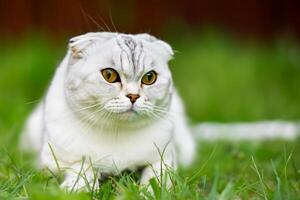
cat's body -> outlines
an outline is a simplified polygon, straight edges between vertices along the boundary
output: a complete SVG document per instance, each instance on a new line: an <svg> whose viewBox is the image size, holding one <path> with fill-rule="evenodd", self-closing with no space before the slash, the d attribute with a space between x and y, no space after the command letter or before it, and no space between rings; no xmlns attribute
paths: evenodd
<svg viewBox="0 0 300 200"><path fill-rule="evenodd" d="M28 120L22 140L23 147L34 149L40 153L40 164L53 170L66 169L66 176L62 187L80 189L86 185L86 179L90 183L101 177L102 173L117 174L126 169L134 169L145 166L142 176L141 182L146 183L150 178L159 174L161 167L176 167L179 160L184 164L191 162L194 152L194 143L186 124L184 110L180 98L172 84L172 78L167 64L172 55L172 50L169 45L147 34L133 35L110 33L91 33L71 39L69 52L58 68L46 95L44 99ZM157 78L150 84L141 84L145 75L147 73L146 82L156 74ZM119 77L112 82L106 82L111 80L112 68ZM102 77L101 72L108 69L107 81ZM82 172L86 175L84 179L77 175ZM165 164L161 166L161 158ZM95 168L99 174L95 175ZM83 157L87 158L84 162Z"/></svg>

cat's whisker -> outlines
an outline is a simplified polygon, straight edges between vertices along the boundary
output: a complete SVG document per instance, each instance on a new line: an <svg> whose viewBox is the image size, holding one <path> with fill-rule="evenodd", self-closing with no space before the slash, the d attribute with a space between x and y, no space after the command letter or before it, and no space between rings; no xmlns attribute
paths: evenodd
<svg viewBox="0 0 300 200"><path fill-rule="evenodd" d="M155 108L153 108L153 110L163 114L169 114L171 113L167 110L163 110Z"/></svg>
<svg viewBox="0 0 300 200"><path fill-rule="evenodd" d="M152 109L156 112L160 112L159 113L167 115L172 117L175 116L177 115L173 112L168 110L163 109L165 110L163 110L155 108Z"/></svg>
<svg viewBox="0 0 300 200"><path fill-rule="evenodd" d="M114 114L115 113L109 113L108 117L109 119L109 123L108 130L109 130L113 132L115 131L115 127L119 125L116 123L119 118L119 116Z"/></svg>
<svg viewBox="0 0 300 200"><path fill-rule="evenodd" d="M90 121L86 123L85 130L86 128L86 133L90 133L89 132L94 126L97 122L97 120L95 120L96 116L96 114L92 116L91 115Z"/></svg>
<svg viewBox="0 0 300 200"><path fill-rule="evenodd" d="M151 106L159 109L168 109L168 108L161 106L150 104ZM149 103L148 102L148 104L149 104Z"/></svg>
<svg viewBox="0 0 300 200"><path fill-rule="evenodd" d="M119 32L118 31L113 20L111 9L110 8L109 13L110 20L115 32Z"/></svg>
<svg viewBox="0 0 300 200"><path fill-rule="evenodd" d="M144 106L146 107L153 112L153 111L161 114L162 115L171 115L171 112L165 109L159 109L154 107L150 105L146 105L148 106Z"/></svg>
<svg viewBox="0 0 300 200"><path fill-rule="evenodd" d="M41 98L33 100L32 100L24 103L27 105L34 104L39 102L43 99Z"/></svg>
<svg viewBox="0 0 300 200"><path fill-rule="evenodd" d="M167 112L170 112L171 114L171 112L169 108L169 107L158 106L153 104L149 102L145 102L145 106L146 105L159 110L163 110Z"/></svg>
<svg viewBox="0 0 300 200"><path fill-rule="evenodd" d="M96 115L104 109L103 107L100 107L94 111L87 116L81 117L82 120L87 121L91 121L91 118Z"/></svg>
<svg viewBox="0 0 300 200"><path fill-rule="evenodd" d="M83 130L86 129L88 130L84 132L87 132L95 126L97 122L96 118L97 120L97 117L95 116L102 114L104 109L103 107L98 109L97 110L90 114L88 120L87 118L85 122L83 123L86 123L82 125L84 125Z"/></svg>
<svg viewBox="0 0 300 200"><path fill-rule="evenodd" d="M165 115L162 116L160 113L156 113L152 111L150 111L149 114L153 116L155 118L159 120L163 120L164 121L172 124L172 120L170 119Z"/></svg>
<svg viewBox="0 0 300 200"><path fill-rule="evenodd" d="M92 95L87 98L89 99L82 99L82 97L80 97L76 94L67 94L66 96L70 101L71 99L73 103L77 102L81 102L83 103L87 102L88 103L92 103L99 102L99 99L106 98L110 99L111 97L112 99L112 95L110 94L101 94L101 98L100 98L96 96L92 96ZM92 94L93 94L93 92L89 92Z"/></svg>
<svg viewBox="0 0 300 200"><path fill-rule="evenodd" d="M106 27L107 31L111 32L110 28L109 27L103 18L99 15L97 15L98 17L104 25Z"/></svg>
<svg viewBox="0 0 300 200"><path fill-rule="evenodd" d="M101 119L104 123L100 125L102 126L99 128L103 131L100 132L105 132L105 131L109 125L110 121L111 120L107 120L110 116L111 115L110 112L104 112L103 114L102 112Z"/></svg>
<svg viewBox="0 0 300 200"><path fill-rule="evenodd" d="M118 137L119 126L117 122L116 124L117 120L117 117L113 119L113 123L114 127L115 138L119 138ZM120 118L119 116L118 118Z"/></svg>
<svg viewBox="0 0 300 200"><path fill-rule="evenodd" d="M105 30L93 17L86 13L86 11L82 8L81 7L81 11L84 16L84 18L85 20L87 16L88 18L88 19L92 21L97 27L98 28L100 28L100 31L105 31Z"/></svg>
<svg viewBox="0 0 300 200"><path fill-rule="evenodd" d="M75 123L81 126L83 130L84 128L85 130L85 125L91 123L91 120L94 119L95 119L96 114L102 110L104 109L102 108L100 108L91 113L87 116L86 116L79 118L79 119L78 123ZM73 125L75 125L74 123Z"/></svg>
<svg viewBox="0 0 300 200"><path fill-rule="evenodd" d="M101 103L101 102L94 104L90 106L85 107L77 110L72 111L73 113L76 112L74 113L79 112L83 110L84 110L95 107L101 105ZM103 106L101 106L101 107L102 107Z"/></svg>
<svg viewBox="0 0 300 200"><path fill-rule="evenodd" d="M73 114L79 113L79 112L87 110L98 106L102 104L100 102L95 104L94 104L90 106L84 107L80 109L72 111L67 111L67 113L62 113L64 114L60 115L56 118L50 120L51 122L55 121L60 120L63 118L67 119L65 118L69 117L69 118L73 117ZM101 105L100 107L102 107Z"/></svg>

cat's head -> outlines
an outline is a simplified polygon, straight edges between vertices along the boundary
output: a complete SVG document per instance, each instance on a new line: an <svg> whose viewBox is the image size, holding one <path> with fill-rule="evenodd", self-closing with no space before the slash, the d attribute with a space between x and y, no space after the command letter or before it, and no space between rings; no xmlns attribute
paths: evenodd
<svg viewBox="0 0 300 200"><path fill-rule="evenodd" d="M67 101L74 112L79 112L82 116L88 120L95 121L99 120L108 121L113 119L117 123L131 124L131 122L146 121L158 119L167 113L172 91L172 79L170 71L168 67L168 61L172 58L173 54L172 48L166 43L154 37L147 34L139 34L135 35L103 32L98 33L90 33L72 38L69 43L68 62L65 85L65 88Z"/></svg>

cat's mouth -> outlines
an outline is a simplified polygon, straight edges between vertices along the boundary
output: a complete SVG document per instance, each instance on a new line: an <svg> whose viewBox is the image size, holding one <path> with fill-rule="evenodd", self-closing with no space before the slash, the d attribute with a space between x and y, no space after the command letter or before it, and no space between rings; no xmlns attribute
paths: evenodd
<svg viewBox="0 0 300 200"><path fill-rule="evenodd" d="M138 113L135 109L134 111L133 105L131 108L124 112L123 113L127 115L137 115Z"/></svg>
<svg viewBox="0 0 300 200"><path fill-rule="evenodd" d="M122 112L118 113L119 119L119 120L123 121L127 121L128 122L137 119L138 115L138 112L134 111L136 110L130 109L129 110Z"/></svg>
<svg viewBox="0 0 300 200"><path fill-rule="evenodd" d="M134 104L127 107L120 107L117 109L106 109L107 112L113 114L110 116L114 116L118 119L122 121L128 121L137 120L145 117L144 114L144 110L137 107Z"/></svg>

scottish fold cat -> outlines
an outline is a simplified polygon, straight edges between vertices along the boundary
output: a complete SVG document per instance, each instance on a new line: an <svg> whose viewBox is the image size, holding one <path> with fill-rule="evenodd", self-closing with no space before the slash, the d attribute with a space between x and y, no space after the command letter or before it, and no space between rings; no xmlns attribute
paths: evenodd
<svg viewBox="0 0 300 200"><path fill-rule="evenodd" d="M103 32L96 32L82 35L72 38L69 42L69 46L66 56L58 67L50 86L43 100L29 117L22 136L22 147L33 150L39 153L39 162L41 166L48 167L51 171L64 170L65 178L61 185L62 188L78 190L85 188L87 184L96 185L103 174L117 174L127 169L132 170L143 167L140 183L146 185L150 178L158 176L168 168L176 169L178 163L189 164L193 158L195 145L186 123L184 108L181 100L173 85L172 76L167 63L173 56L172 48L165 42L147 34L135 34L137 35Z"/></svg>

